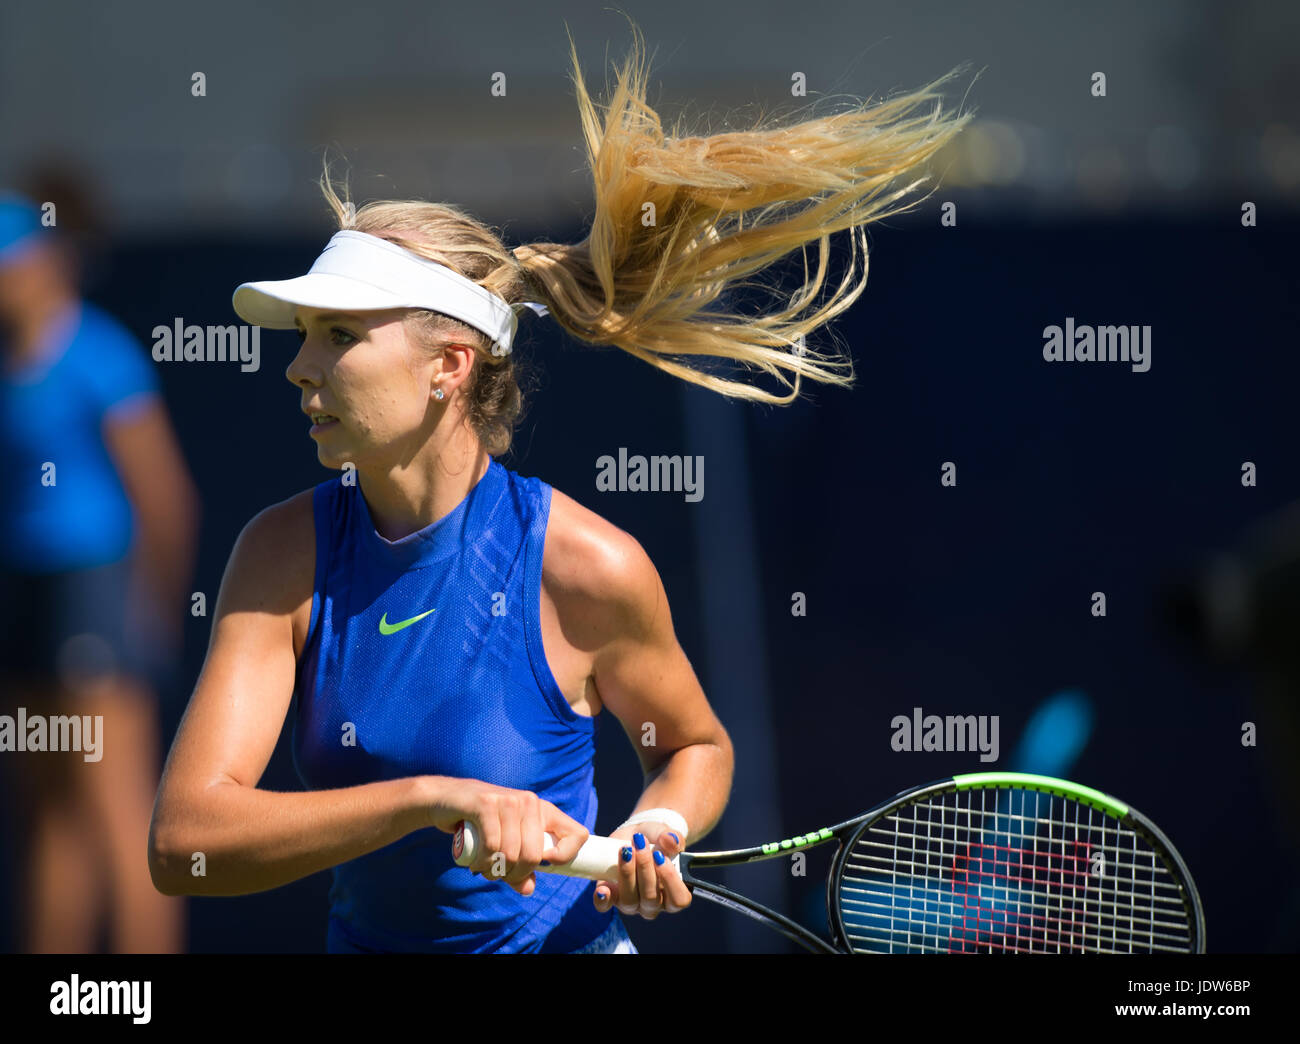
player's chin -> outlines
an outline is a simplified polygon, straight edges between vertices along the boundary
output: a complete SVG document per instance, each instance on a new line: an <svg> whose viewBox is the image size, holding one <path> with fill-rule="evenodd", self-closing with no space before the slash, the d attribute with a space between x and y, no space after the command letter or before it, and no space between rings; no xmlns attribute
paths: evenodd
<svg viewBox="0 0 1300 1044"><path fill-rule="evenodd" d="M349 452L341 442L333 441L329 446L318 443L318 460L325 467L334 470L341 470L350 462L355 465L355 454Z"/></svg>

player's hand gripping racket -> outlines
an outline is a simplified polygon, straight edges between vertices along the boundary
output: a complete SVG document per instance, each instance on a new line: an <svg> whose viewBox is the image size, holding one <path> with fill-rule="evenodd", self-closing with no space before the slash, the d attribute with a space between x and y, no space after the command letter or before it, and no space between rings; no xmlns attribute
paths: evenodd
<svg viewBox="0 0 1300 1044"><path fill-rule="evenodd" d="M912 789L838 826L751 848L707 853L681 852L674 862L691 892L758 920L815 952L1042 953L1205 952L1205 927L1200 899L1184 861L1154 823L1119 800L1079 784L1039 775L997 772L961 775ZM695 871L775 858L832 841L838 842L828 881L829 942L789 919L721 885L698 878ZM570 865L537 868L541 871L616 881L619 851L626 841L593 835ZM460 825L452 848L456 861L464 866L474 859L476 839L471 823Z"/></svg>

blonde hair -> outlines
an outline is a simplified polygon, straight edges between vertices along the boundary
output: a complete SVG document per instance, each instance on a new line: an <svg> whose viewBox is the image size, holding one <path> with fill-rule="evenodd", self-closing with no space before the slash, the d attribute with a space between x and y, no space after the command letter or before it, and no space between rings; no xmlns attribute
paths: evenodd
<svg viewBox="0 0 1300 1044"><path fill-rule="evenodd" d="M848 387L854 379L852 358L807 347L807 336L850 307L866 288L867 248L864 225L912 209L922 200L906 198L930 178L912 174L957 134L974 115L945 116L938 88L961 68L913 92L834 115L701 137L665 136L659 116L645 102L647 73L636 37L602 121L585 87L571 39L576 92L595 190L595 213L588 237L578 244L534 243L508 249L493 230L450 203L382 200L353 210L332 188L327 166L320 185L341 227L371 233L454 269L509 302L542 301L562 328L579 341L617 347L667 373L731 397L786 405L799 396L802 379ZM449 334L476 347L476 365L466 386L468 418L490 455L508 450L523 404L514 354L494 357L488 337L458 321L434 312L412 312L411 329L427 343ZM808 276L786 306L759 317L706 309L721 293L813 241L820 247L816 273ZM831 233L853 229L850 269L828 301L806 315L826 282ZM782 395L715 372L715 359L766 373L789 390ZM929 115L907 115L932 98L939 103ZM853 284L860 236L863 259L861 277Z"/></svg>

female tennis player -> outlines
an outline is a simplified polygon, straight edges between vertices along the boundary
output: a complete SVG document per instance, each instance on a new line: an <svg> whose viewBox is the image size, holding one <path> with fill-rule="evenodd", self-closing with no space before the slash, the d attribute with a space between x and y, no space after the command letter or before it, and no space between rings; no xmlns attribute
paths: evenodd
<svg viewBox="0 0 1300 1044"><path fill-rule="evenodd" d="M577 71L577 94L596 184L597 214L585 242L506 247L490 229L452 205L407 201L373 202L354 212L324 175L321 187L341 227L304 277L240 285L233 307L249 323L297 330L302 345L288 367L321 462L343 474L260 512L239 536L222 582L207 659L167 762L151 829L150 866L160 891L233 896L272 888L333 867L327 946L332 952L635 952L617 912L649 918L686 909L692 897L667 859L714 827L729 797L733 749L676 638L660 576L636 539L537 478L524 478L500 464L522 406L513 347L519 307L545 308L576 339L618 346L663 371L726 394L774 404L794 401L802 378L849 385L852 361L806 348L800 339L852 304L865 287L846 280L823 308L799 318L824 282L829 234L881 218L922 179L895 184L950 139L969 117L898 119L933 91L792 126L673 141L647 106L639 46L622 69L603 129ZM628 840L617 880L595 882L534 872L539 863L571 859L596 823L593 759L596 716L604 708L620 721L643 764L645 791L615 836ZM757 318L703 311L729 284L816 240L822 264L789 306ZM294 696L294 756L306 793L269 793L258 785ZM689 365L689 356L721 358L768 373L789 389L784 395ZM449 835L467 819L483 841L469 870L454 865Z"/></svg>

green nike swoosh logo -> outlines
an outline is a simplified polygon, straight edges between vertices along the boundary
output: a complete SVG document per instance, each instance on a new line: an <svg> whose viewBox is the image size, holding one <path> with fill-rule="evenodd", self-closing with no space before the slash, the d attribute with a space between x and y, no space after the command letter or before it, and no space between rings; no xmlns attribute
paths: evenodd
<svg viewBox="0 0 1300 1044"><path fill-rule="evenodd" d="M432 609L403 621L391 624L387 623L387 614L385 612L379 623L379 630L382 635L390 635L403 629L426 617L437 609Z"/></svg>

